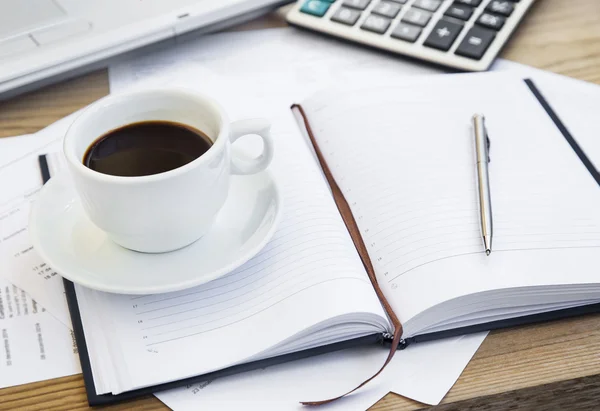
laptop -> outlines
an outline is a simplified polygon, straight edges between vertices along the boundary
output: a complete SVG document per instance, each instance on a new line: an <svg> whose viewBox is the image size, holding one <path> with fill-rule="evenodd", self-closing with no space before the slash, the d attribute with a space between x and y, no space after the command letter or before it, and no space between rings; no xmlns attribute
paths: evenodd
<svg viewBox="0 0 600 411"><path fill-rule="evenodd" d="M196 33L214 31L254 18L292 0L59 0L0 0L0 100L47 84L107 66L109 59L128 51L173 38L192 31Z"/></svg>

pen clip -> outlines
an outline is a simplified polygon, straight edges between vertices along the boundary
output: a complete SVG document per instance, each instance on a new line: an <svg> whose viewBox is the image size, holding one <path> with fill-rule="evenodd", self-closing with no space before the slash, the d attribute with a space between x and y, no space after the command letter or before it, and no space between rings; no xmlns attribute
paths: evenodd
<svg viewBox="0 0 600 411"><path fill-rule="evenodd" d="M478 161L485 162L486 158L488 163L492 162L489 154L491 143L485 122L485 117L481 114L475 114L472 119L473 121L473 130L475 137L477 149L476 148L478 159ZM483 153L479 152L485 150Z"/></svg>
<svg viewBox="0 0 600 411"><path fill-rule="evenodd" d="M483 129L485 133L485 135L487 146L487 160L489 164L491 161L490 155L489 155L491 144L488 132L487 127L485 123L485 118L483 118L482 121Z"/></svg>

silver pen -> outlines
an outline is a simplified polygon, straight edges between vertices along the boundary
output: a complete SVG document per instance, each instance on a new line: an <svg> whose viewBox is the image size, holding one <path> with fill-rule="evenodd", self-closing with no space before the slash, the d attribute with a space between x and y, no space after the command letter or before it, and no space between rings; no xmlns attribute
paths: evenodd
<svg viewBox="0 0 600 411"><path fill-rule="evenodd" d="M492 213L490 190L490 185L488 168L489 160L489 140L485 124L484 116L476 113L473 117L473 134L475 142L477 174L478 178L478 191L481 231L485 251L487 256L491 255L493 230Z"/></svg>

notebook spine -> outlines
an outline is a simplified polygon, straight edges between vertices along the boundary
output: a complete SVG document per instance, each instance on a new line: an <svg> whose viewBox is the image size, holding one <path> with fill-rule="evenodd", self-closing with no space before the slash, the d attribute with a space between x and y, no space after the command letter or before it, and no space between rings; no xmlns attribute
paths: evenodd
<svg viewBox="0 0 600 411"><path fill-rule="evenodd" d="M393 339L393 334L386 332L381 334L381 344L388 347L391 346ZM397 349L398 350L402 350L406 348L409 345L410 341L405 339L400 339Z"/></svg>

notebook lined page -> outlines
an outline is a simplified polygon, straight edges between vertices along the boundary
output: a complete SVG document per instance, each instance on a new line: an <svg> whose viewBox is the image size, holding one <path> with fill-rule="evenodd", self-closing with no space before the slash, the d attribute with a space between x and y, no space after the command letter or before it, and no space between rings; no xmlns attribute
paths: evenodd
<svg viewBox="0 0 600 411"><path fill-rule="evenodd" d="M271 346L280 345L339 322L349 324L335 339L341 340L388 330L387 320L321 173L296 128L292 114L285 109L285 115L275 123L272 132L276 140L276 154L271 168L283 191L284 217L274 237L258 255L229 275L195 288L167 294L140 296L111 295L77 287L78 298L85 307L82 311L86 334L96 326L94 312L100 309L104 330L113 330L112 337L107 338L115 367L105 367L111 370L121 368L115 375L98 375L97 387L102 392L115 392L193 376L230 365L251 357L266 357ZM95 352L94 339L87 339Z"/></svg>
<svg viewBox="0 0 600 411"><path fill-rule="evenodd" d="M496 74L446 76L442 78L414 79L395 87L384 85L324 92L303 103L317 140L335 177L352 209L368 249L380 282L384 285L401 320L406 321L428 307L450 298L495 287L519 286L522 279L505 275L503 279L484 279L492 264L505 257L504 253L525 250L594 249L600 245L600 192L595 182L522 81ZM487 261L483 257L478 209L474 145L471 128L471 116L478 112L485 114L490 140L490 171L494 230L493 253ZM448 271L443 267L454 258L460 260ZM435 281L427 274L432 266L436 269ZM433 288L441 278L448 284ZM555 277L549 276L547 281L556 281Z"/></svg>

